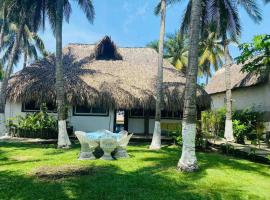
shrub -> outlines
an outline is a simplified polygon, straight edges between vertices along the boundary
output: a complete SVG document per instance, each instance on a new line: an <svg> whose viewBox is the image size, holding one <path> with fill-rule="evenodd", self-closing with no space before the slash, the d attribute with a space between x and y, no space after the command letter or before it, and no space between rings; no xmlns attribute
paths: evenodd
<svg viewBox="0 0 270 200"><path fill-rule="evenodd" d="M221 110L213 111L206 111L202 112L201 119L201 123L202 133L207 136L219 136L224 135L225 123L225 109L219 109Z"/></svg>
<svg viewBox="0 0 270 200"><path fill-rule="evenodd" d="M11 135L15 136L24 137L30 137L51 138L56 138L57 136L57 119L54 117L48 114L48 110L47 109L46 104L42 104L40 112L37 112L32 114L28 114L24 117L20 116L15 117L17 118L12 118L8 120L7 126L11 134Z"/></svg>
<svg viewBox="0 0 270 200"><path fill-rule="evenodd" d="M244 142L244 138L246 137L250 140L257 140L259 135L262 135L260 134L258 135L257 127L262 121L261 117L263 114L259 112L256 112L251 109L244 109L246 110L238 111L233 111L233 117L232 115L234 126L234 132L237 142L243 143ZM223 137L224 135L225 127L226 111L224 108L216 111L206 111L202 112L201 122L202 124L202 131L204 135L214 136L218 136Z"/></svg>
<svg viewBox="0 0 270 200"><path fill-rule="evenodd" d="M248 126L243 123L239 120L233 120L233 129L234 135L236 139L237 143L244 144L245 142L245 137L247 132L246 132L248 128Z"/></svg>
<svg viewBox="0 0 270 200"><path fill-rule="evenodd" d="M182 141L182 127L180 124L175 131L172 131L168 132L168 136L172 137L175 145L177 145L181 146L183 144Z"/></svg>

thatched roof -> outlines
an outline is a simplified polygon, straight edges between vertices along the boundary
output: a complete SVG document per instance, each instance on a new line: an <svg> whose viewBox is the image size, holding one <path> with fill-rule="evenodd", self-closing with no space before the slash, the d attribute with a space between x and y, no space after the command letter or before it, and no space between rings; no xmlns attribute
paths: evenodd
<svg viewBox="0 0 270 200"><path fill-rule="evenodd" d="M77 44L71 44L63 49L63 62L64 72L65 90L68 102L73 105L80 104L80 105L87 104L92 106L100 104L109 108L117 108L128 109L141 107L151 109L155 109L155 87L157 71L158 55L155 50L148 48L117 48L108 36L95 45ZM16 102L35 100L42 102L55 101L55 59L53 55L28 66L11 77L7 93L9 101ZM185 83L185 77L180 73L176 71L166 60L164 63L164 98L165 108L171 110L182 109ZM198 106L201 108L207 108L210 104L210 98L204 90L198 89Z"/></svg>
<svg viewBox="0 0 270 200"><path fill-rule="evenodd" d="M234 64L233 64L230 69L231 73L231 89L234 90L238 88L250 87L253 86L267 82L268 79L266 75L261 75L253 73L242 72L241 70L243 66L244 65L238 64L240 65ZM212 78L208 85L206 86L206 90L208 94L212 94L225 92L226 91L225 78L225 69L224 67L220 69L219 69Z"/></svg>

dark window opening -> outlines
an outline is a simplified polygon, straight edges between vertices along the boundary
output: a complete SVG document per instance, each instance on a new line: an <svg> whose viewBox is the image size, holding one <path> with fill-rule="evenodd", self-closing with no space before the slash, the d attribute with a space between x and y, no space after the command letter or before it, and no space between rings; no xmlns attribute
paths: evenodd
<svg viewBox="0 0 270 200"><path fill-rule="evenodd" d="M148 115L150 118L154 118L155 116L155 110L149 110L146 112L145 110L141 109L132 109L129 116L134 118L142 118ZM161 113L161 118L164 119L181 119L182 117L182 112L178 111L172 111L162 110Z"/></svg>
<svg viewBox="0 0 270 200"><path fill-rule="evenodd" d="M74 107L74 115L81 115L92 116L90 115L104 116L108 115L108 110L103 107L93 107L82 105L84 106L78 106Z"/></svg>
<svg viewBox="0 0 270 200"><path fill-rule="evenodd" d="M40 111L41 105L41 103L37 103L36 101L28 101L30 102L23 103L22 106L22 111L25 112L36 112ZM50 103L46 103L46 105L48 112L57 112L57 108L55 104L51 102Z"/></svg>

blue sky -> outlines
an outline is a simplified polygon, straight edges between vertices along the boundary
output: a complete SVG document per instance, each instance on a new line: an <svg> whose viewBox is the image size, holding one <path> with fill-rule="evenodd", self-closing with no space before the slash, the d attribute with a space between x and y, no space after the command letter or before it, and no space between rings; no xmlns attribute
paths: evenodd
<svg viewBox="0 0 270 200"><path fill-rule="evenodd" d="M101 39L105 35L110 35L119 47L140 47L144 46L149 42L159 38L159 29L160 19L153 14L153 8L160 0L93 0L96 13L94 24L90 24L78 6L72 1L72 14L69 24L65 23L63 30L63 47L69 43L94 43ZM264 6L261 2L261 6L264 19L261 24L255 24L241 8L240 11L240 15L243 28L241 42L250 41L253 36L257 34L266 33L270 34L270 4ZM179 4L169 7L167 11L166 26L166 33L173 33L177 31L187 2L187 0ZM48 25L46 30L40 34L44 41L47 49L54 52L55 46L55 40ZM239 54L237 47L231 47L231 50L234 57Z"/></svg>

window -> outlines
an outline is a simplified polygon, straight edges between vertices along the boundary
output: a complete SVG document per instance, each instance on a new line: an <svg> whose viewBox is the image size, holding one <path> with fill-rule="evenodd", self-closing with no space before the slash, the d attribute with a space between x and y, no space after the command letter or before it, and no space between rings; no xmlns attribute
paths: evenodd
<svg viewBox="0 0 270 200"><path fill-rule="evenodd" d="M146 112L145 110L141 109L132 109L130 112L129 116L132 118L142 118L148 115L150 118L154 118L155 116L155 110L149 110ZM163 110L161 112L161 118L166 119L181 119L182 114L181 113L180 111L173 111L175 112L171 111Z"/></svg>
<svg viewBox="0 0 270 200"><path fill-rule="evenodd" d="M40 105L38 104L34 101L30 101L28 102L23 104L23 110L22 108L23 112L35 112L40 111Z"/></svg>
<svg viewBox="0 0 270 200"><path fill-rule="evenodd" d="M22 106L22 112L36 112L40 111L41 104L36 102L37 101L30 101L26 103L23 103ZM50 103L46 103L46 106L48 110L48 112L56 112L57 110L57 108L55 104L51 102Z"/></svg>
<svg viewBox="0 0 270 200"><path fill-rule="evenodd" d="M144 117L144 110L142 109L132 109L130 112L130 117Z"/></svg>
<svg viewBox="0 0 270 200"><path fill-rule="evenodd" d="M81 116L85 115L86 116L107 116L108 114L108 110L102 107L97 107L81 106L78 106L74 107L74 115L77 116L75 115Z"/></svg>
<svg viewBox="0 0 270 200"><path fill-rule="evenodd" d="M161 112L161 118L166 119L181 119L181 112L179 111L173 111L175 112L163 110Z"/></svg>

